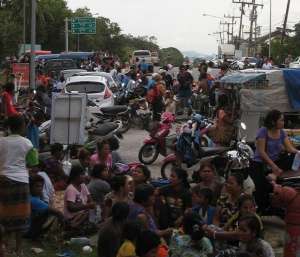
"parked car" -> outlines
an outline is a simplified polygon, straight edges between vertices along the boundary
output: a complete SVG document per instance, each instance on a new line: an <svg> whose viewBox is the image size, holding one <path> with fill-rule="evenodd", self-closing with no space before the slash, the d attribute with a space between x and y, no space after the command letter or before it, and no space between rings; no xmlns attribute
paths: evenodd
<svg viewBox="0 0 300 257"><path fill-rule="evenodd" d="M61 73L64 77L66 79L67 79L75 74L82 72L86 72L86 70L82 69L69 69L67 70L62 70Z"/></svg>
<svg viewBox="0 0 300 257"><path fill-rule="evenodd" d="M71 59L53 59L46 61L46 62L43 69L44 69L44 72L49 75L53 72L56 77L59 77L61 72L61 71L71 69L77 69L77 66L75 62Z"/></svg>
<svg viewBox="0 0 300 257"><path fill-rule="evenodd" d="M59 54L42 54L44 55L39 55L35 57L35 61L38 62L42 61L42 60L46 61L54 59L59 59Z"/></svg>
<svg viewBox="0 0 300 257"><path fill-rule="evenodd" d="M79 68L82 61L85 61L91 59L94 54L94 52L64 52L60 54L59 58L62 59L71 59L75 62L78 67Z"/></svg>
<svg viewBox="0 0 300 257"><path fill-rule="evenodd" d="M66 82L65 88L65 92L69 92L86 93L89 100L94 103L97 107L104 107L113 106L114 104L114 100L113 95L110 89L107 81L108 80L103 77L99 76L73 76L69 78L68 78Z"/></svg>
<svg viewBox="0 0 300 257"><path fill-rule="evenodd" d="M110 89L114 91L115 90L117 90L119 86L118 84L111 75L110 73L102 72L92 72L82 71L74 74L71 76L98 76L103 77L108 80L107 81Z"/></svg>
<svg viewBox="0 0 300 257"><path fill-rule="evenodd" d="M291 62L289 66L289 68L300 68L300 56L296 58L295 61Z"/></svg>

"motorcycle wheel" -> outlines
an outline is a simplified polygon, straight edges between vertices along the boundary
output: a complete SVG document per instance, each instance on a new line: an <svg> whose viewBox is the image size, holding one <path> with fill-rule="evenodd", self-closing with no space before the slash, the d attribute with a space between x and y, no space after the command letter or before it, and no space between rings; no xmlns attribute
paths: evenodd
<svg viewBox="0 0 300 257"><path fill-rule="evenodd" d="M121 118L122 124L122 128L119 129L120 133L126 133L131 127L131 121L129 117L123 117Z"/></svg>
<svg viewBox="0 0 300 257"><path fill-rule="evenodd" d="M146 165L153 164L151 163L155 162L158 157L159 153L159 151L155 144L146 144L144 145L143 145L139 152L138 157L140 162Z"/></svg>
<svg viewBox="0 0 300 257"><path fill-rule="evenodd" d="M176 166L176 161L168 161L164 163L161 168L161 174L162 178L166 179L170 179L171 172L174 166Z"/></svg>

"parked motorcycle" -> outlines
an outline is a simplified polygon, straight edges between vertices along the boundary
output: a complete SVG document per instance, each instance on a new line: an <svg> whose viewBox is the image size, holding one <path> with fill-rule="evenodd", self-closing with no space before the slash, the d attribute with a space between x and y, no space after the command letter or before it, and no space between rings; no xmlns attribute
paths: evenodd
<svg viewBox="0 0 300 257"><path fill-rule="evenodd" d="M149 135L144 141L144 143L139 152L138 156L141 163L148 165L148 164L152 164L157 159L159 154L166 156L167 154L167 150L168 146L167 141L171 141L171 145L172 147L174 141L176 141L176 135L173 135L169 137L168 136L172 127L172 123L175 121L175 117L172 113L166 112L162 114L162 121L151 131Z"/></svg>
<svg viewBox="0 0 300 257"><path fill-rule="evenodd" d="M134 99L129 102L132 123L136 126L140 128L148 131L150 127L151 117L152 119L152 114L150 110L149 106L145 98L136 98L138 99Z"/></svg>
<svg viewBox="0 0 300 257"><path fill-rule="evenodd" d="M122 127L119 131L123 133L127 132L130 128L131 126L130 109L125 105L118 105L106 107L102 107L100 108L90 101L88 101L88 108L91 115L88 119L89 120L95 123L114 122L112 121L121 120L122 122Z"/></svg>
<svg viewBox="0 0 300 257"><path fill-rule="evenodd" d="M199 147L198 151L196 151L195 156L190 159L186 160L184 155L183 156L177 152L166 157L161 168L161 176L164 178L169 178L171 170L174 166L181 166L184 162L188 167L192 167L198 164L203 158L207 158L212 160L215 164L219 175L225 177L229 175L231 171L237 170L245 173L245 179L248 178L248 172L246 172L250 165L250 160L253 156L253 152L250 146L245 143L245 140L240 137L241 133L240 131L237 138L239 139L233 142L230 147ZM191 138L191 134L183 133L180 140L184 141L187 145L190 144L190 149L195 150ZM246 129L245 124L242 123L238 126L243 129Z"/></svg>

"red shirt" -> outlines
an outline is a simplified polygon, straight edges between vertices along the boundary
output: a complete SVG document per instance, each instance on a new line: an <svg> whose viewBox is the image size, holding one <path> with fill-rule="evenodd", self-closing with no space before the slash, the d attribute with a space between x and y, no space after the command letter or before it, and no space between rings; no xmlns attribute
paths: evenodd
<svg viewBox="0 0 300 257"><path fill-rule="evenodd" d="M2 98L4 102L5 108L5 112L6 110L5 116L10 117L18 114L18 113L13 104L13 96L9 93L6 91L2 93Z"/></svg>

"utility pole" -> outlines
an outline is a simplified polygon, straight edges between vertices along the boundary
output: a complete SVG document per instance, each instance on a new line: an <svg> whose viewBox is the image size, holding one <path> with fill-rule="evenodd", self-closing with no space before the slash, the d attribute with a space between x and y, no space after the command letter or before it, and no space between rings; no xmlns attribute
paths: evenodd
<svg viewBox="0 0 300 257"><path fill-rule="evenodd" d="M31 43L30 62L30 87L31 89L35 89L35 54L36 36L36 0L32 0L31 3Z"/></svg>
<svg viewBox="0 0 300 257"><path fill-rule="evenodd" d="M244 9L246 5L251 6L252 4L253 8L250 17L251 24L250 25L250 32L249 41L250 43L250 38L252 43L253 29L253 22L255 22L255 19L253 19L254 13L256 12L256 8L259 6L263 7L263 4L258 4L257 5L256 0L252 0L251 2L243 0L232 0L232 3L241 4L241 8L240 23L238 43L238 47L236 48L240 49L241 40L242 36L243 18L244 13L245 15ZM257 16L256 14L256 18L257 20Z"/></svg>
<svg viewBox="0 0 300 257"><path fill-rule="evenodd" d="M231 34L233 39L233 25L236 23L232 22L222 22L219 24L226 26L227 26L227 30L224 31L227 33L227 42L229 45L230 41L230 36ZM230 30L230 26L232 26L232 30Z"/></svg>
<svg viewBox="0 0 300 257"><path fill-rule="evenodd" d="M224 15L224 18L229 19L231 19L231 25L232 23L231 30L231 42L234 43L234 26L236 23L235 19L239 19L241 17L232 16L228 15Z"/></svg>
<svg viewBox="0 0 300 257"><path fill-rule="evenodd" d="M215 35L219 35L220 39L220 43L223 44L224 43L223 40L222 36L222 32L215 32L211 34Z"/></svg>
<svg viewBox="0 0 300 257"><path fill-rule="evenodd" d="M281 45L282 45L286 34L287 22L289 13L290 5L290 0L287 1L287 6L285 15L283 27L281 39Z"/></svg>

